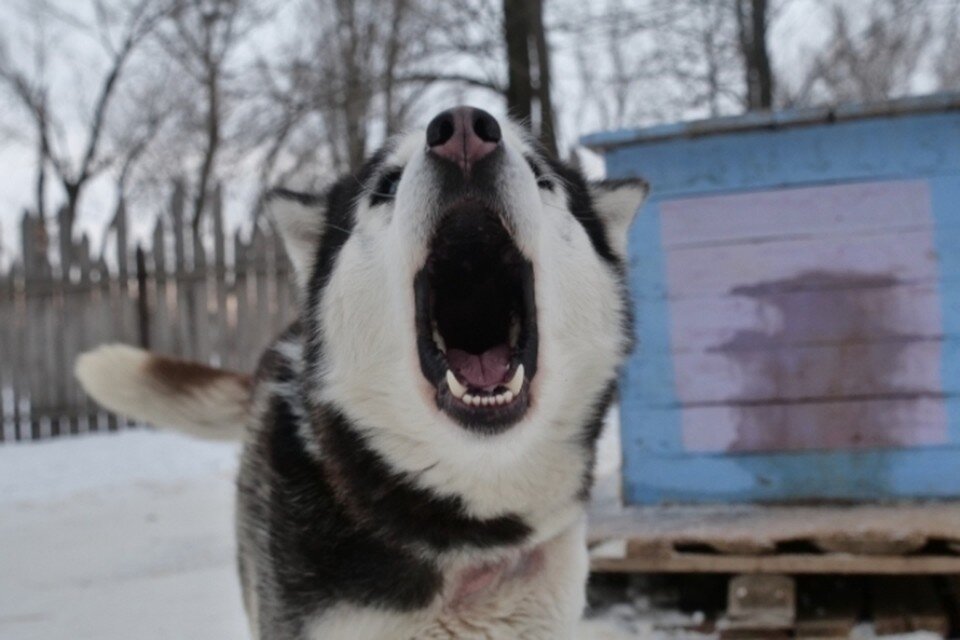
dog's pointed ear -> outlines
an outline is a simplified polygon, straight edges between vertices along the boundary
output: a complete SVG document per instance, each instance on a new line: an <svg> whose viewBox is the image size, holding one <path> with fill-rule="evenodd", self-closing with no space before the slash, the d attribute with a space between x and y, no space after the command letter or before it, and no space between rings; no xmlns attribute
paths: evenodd
<svg viewBox="0 0 960 640"><path fill-rule="evenodd" d="M294 270L298 285L303 289L308 283L322 233L326 214L326 199L324 195L311 194L279 188L269 191L264 200L266 210L281 236L285 248Z"/></svg>
<svg viewBox="0 0 960 640"><path fill-rule="evenodd" d="M589 184L595 210L606 228L608 239L614 251L621 257L626 256L628 231L631 224L649 192L649 184L640 178L595 181Z"/></svg>

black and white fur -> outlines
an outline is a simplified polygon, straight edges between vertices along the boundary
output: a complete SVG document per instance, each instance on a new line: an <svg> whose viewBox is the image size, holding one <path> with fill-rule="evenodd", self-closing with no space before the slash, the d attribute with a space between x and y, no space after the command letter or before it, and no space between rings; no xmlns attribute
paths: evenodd
<svg viewBox="0 0 960 640"><path fill-rule="evenodd" d="M159 424L171 424L200 436L243 430L238 413L245 417L246 435L240 473L237 521L240 573L253 636L261 640L499 638L561 639L572 637L583 607L587 562L583 513L602 417L612 398L617 370L631 345L631 319L624 278L626 232L648 189L642 181L588 184L577 171L545 155L513 125L504 124L501 150L480 186L458 183L431 161L421 130L390 142L359 171L315 196L280 190L271 195L269 207L294 266L302 300L300 319L265 352L253 380L118 346L103 347L81 358L76 369L87 390L107 407ZM418 356L414 280L424 267L452 190L482 199L496 209L517 248L532 267L538 337L535 375L525 382L530 404L516 422L497 429L473 429L439 407L437 382L424 376ZM173 374L195 366L191 384Z"/></svg>

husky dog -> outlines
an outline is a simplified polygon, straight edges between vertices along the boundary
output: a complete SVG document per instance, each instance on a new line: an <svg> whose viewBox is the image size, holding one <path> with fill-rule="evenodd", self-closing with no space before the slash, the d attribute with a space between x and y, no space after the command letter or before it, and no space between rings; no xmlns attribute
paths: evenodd
<svg viewBox="0 0 960 640"><path fill-rule="evenodd" d="M475 108L461 107L441 112L423 129L390 142L359 170L316 195L277 189L268 204L292 262L301 298L300 319L266 351L253 379L120 346L101 347L78 360L77 374L90 394L111 410L206 437L245 437L238 487L237 533L240 576L254 637L263 640L316 640L482 638L564 639L572 637L584 605L587 569L584 514L601 420L614 394L617 369L632 345L631 313L625 285L626 233L648 187L640 180L588 184L578 171L546 155L517 128Z"/></svg>

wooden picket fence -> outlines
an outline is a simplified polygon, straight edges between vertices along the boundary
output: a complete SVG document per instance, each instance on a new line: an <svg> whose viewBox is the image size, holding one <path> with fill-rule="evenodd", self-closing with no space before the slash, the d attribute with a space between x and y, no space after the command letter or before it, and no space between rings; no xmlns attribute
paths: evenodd
<svg viewBox="0 0 960 640"><path fill-rule="evenodd" d="M73 363L80 353L102 343L121 342L240 371L251 371L261 351L294 317L296 304L289 267L277 234L262 221L249 232L229 233L224 227L222 198L218 192L197 228L184 218L184 190L175 185L169 207L159 216L149 244L128 244L128 216L121 208L109 230L109 251L93 256L88 237L73 238L63 214L51 222L26 213L21 222L21 256L7 268L0 267L0 441L30 440L129 427L133 424L103 411L85 396L73 376ZM59 231L52 243L49 226Z"/></svg>

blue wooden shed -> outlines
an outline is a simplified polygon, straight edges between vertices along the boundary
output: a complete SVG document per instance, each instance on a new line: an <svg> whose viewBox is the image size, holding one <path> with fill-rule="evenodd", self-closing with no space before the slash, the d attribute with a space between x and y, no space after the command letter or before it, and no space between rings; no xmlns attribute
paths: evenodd
<svg viewBox="0 0 960 640"><path fill-rule="evenodd" d="M605 156L608 178L643 176L652 183L652 194L631 230L629 276L635 300L637 347L620 381L624 496L630 504L867 502L960 497L960 93L866 105L759 114L589 135L582 142Z"/></svg>

